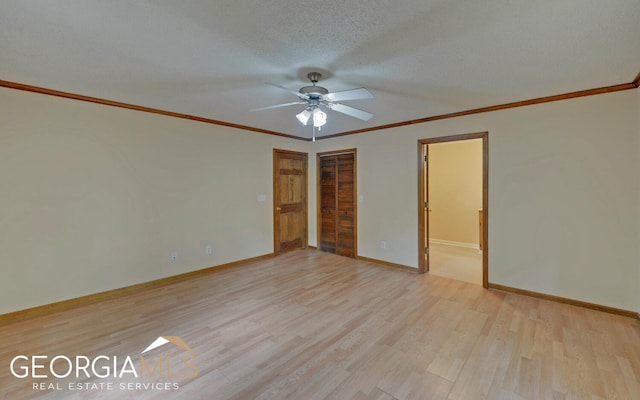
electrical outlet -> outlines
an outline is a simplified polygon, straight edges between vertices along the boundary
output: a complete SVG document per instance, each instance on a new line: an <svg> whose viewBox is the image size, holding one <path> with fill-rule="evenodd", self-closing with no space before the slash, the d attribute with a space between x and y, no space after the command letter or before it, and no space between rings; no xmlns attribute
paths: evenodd
<svg viewBox="0 0 640 400"><path fill-rule="evenodd" d="M212 247L213 246L210 245L206 246L205 252L207 255L211 255L212 253Z"/></svg>
<svg viewBox="0 0 640 400"><path fill-rule="evenodd" d="M387 242L385 241L381 241L380 244L380 248L382 249L386 249L387 245Z"/></svg>
<svg viewBox="0 0 640 400"><path fill-rule="evenodd" d="M176 261L177 259L177 252L175 251L174 250L171 254L171 259L172 261Z"/></svg>

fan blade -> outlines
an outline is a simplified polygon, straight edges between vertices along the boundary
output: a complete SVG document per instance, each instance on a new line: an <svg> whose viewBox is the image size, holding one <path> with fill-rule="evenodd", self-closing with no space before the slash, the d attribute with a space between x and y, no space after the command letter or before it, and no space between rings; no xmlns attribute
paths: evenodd
<svg viewBox="0 0 640 400"><path fill-rule="evenodd" d="M299 102L294 102L286 103L270 106L262 107L249 110L251 112L272 109L289 106L294 105L307 104L307 102L301 101L297 101Z"/></svg>
<svg viewBox="0 0 640 400"><path fill-rule="evenodd" d="M292 90L286 87L276 84L267 82L266 84L270 85L275 87L286 91L292 94L293 94L301 99L308 99L308 95L301 93L297 91Z"/></svg>
<svg viewBox="0 0 640 400"><path fill-rule="evenodd" d="M373 98L373 94L365 88L355 88L326 94L323 96L331 101L343 101L363 99L368 99Z"/></svg>
<svg viewBox="0 0 640 400"><path fill-rule="evenodd" d="M369 120L374 114L352 107L337 103L329 104L329 108L335 111L363 120Z"/></svg>

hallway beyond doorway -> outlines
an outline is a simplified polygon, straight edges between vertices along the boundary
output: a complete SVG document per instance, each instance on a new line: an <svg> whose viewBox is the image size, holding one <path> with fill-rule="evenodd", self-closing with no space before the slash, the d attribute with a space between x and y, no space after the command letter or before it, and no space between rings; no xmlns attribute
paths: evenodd
<svg viewBox="0 0 640 400"><path fill-rule="evenodd" d="M459 246L438 243L433 241L429 243L430 255L430 267L429 274L467 282L479 285L482 285L482 254L476 249Z"/></svg>

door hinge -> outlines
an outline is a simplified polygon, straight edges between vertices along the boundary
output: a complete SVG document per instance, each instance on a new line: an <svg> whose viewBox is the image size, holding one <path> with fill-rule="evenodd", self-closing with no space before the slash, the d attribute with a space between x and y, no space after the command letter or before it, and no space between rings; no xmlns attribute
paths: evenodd
<svg viewBox="0 0 640 400"><path fill-rule="evenodd" d="M427 254L428 256L429 252L429 248L427 247L425 247L425 254Z"/></svg>
<svg viewBox="0 0 640 400"><path fill-rule="evenodd" d="M424 208L427 209L429 208L429 203L427 202L424 203Z"/></svg>
<svg viewBox="0 0 640 400"><path fill-rule="evenodd" d="M424 157L424 161L427 162L428 162L428 157L426 154Z"/></svg>

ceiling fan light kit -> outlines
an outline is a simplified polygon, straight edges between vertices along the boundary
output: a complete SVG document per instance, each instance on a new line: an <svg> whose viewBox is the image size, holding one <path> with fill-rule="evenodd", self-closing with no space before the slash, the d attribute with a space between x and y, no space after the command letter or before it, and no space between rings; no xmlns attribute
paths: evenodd
<svg viewBox="0 0 640 400"><path fill-rule="evenodd" d="M250 111L258 111L265 110L293 105L306 104L307 106L304 110L296 115L299 122L306 126L311 118L312 120L314 129L319 128L325 125L327 121L327 115L320 107L339 112L362 120L369 120L373 115L365 111L339 103L339 101L346 101L373 98L373 94L368 90L364 88L358 88L335 92L329 92L326 88L315 85L323 76L318 72L310 72L307 76L312 84L301 88L296 92L285 87L271 83L267 83L273 86L298 96L299 101L258 108Z"/></svg>
<svg viewBox="0 0 640 400"><path fill-rule="evenodd" d="M310 106L295 116L303 125L307 125L312 116L313 118L313 126L318 128L326 124L327 116L323 111L316 107L314 108Z"/></svg>
<svg viewBox="0 0 640 400"><path fill-rule="evenodd" d="M303 125L307 125L308 122L312 114L312 112L308 109L303 110L303 111L296 115L296 117Z"/></svg>

